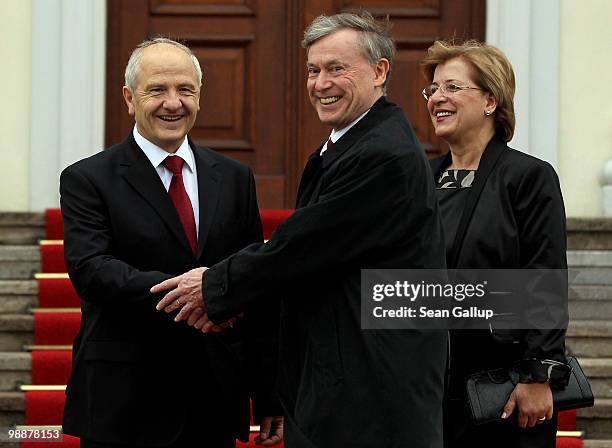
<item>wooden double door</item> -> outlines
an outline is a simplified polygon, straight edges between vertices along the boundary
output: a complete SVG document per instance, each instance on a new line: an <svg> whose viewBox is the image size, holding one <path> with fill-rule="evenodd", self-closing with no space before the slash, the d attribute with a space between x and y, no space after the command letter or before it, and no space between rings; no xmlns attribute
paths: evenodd
<svg viewBox="0 0 612 448"><path fill-rule="evenodd" d="M190 135L196 142L248 164L255 171L260 205L263 209L293 207L300 174L308 155L326 138L330 130L320 124L309 102L306 90L305 54L300 45L304 29L317 15L365 9L377 16L389 16L397 49L388 90L388 99L402 106L427 152L434 155L445 150L433 134L421 94L425 81L420 72L419 61L433 41L440 38L484 38L485 0L108 0L106 146L122 140L134 125L121 96L124 69L132 49L144 39L160 35L180 39L194 51L202 66L204 74L200 113Z"/></svg>

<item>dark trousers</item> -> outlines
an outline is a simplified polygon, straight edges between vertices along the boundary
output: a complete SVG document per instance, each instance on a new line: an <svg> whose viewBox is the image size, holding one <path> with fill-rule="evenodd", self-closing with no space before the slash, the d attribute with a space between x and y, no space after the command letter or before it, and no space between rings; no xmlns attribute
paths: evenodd
<svg viewBox="0 0 612 448"><path fill-rule="evenodd" d="M445 448L556 448L557 414L553 414L553 418L531 428L521 429L517 423L518 410L516 409L508 421L495 422L477 426L473 426L469 419L469 410L462 400L449 400L445 405L444 428Z"/></svg>

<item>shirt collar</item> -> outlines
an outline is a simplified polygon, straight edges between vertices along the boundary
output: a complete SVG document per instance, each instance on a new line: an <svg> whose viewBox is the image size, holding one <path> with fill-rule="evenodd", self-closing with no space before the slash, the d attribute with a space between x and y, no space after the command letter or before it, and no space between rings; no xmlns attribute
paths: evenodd
<svg viewBox="0 0 612 448"><path fill-rule="evenodd" d="M367 108L367 110L353 121L343 128L339 130L332 130L330 137L333 143L334 143L339 139L346 133L359 121L371 110Z"/></svg>
<svg viewBox="0 0 612 448"><path fill-rule="evenodd" d="M169 154L169 153L151 142L141 135L138 130L135 124L133 131L134 138L137 144L142 150L155 168L157 169L159 166ZM191 171L194 172L195 160L192 152L190 149L187 137L185 136L183 141L178 149L174 154L182 158Z"/></svg>

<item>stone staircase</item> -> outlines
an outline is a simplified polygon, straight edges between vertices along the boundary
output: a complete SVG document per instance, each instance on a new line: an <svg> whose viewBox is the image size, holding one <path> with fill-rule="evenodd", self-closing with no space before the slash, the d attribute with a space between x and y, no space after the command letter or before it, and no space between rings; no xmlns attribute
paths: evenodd
<svg viewBox="0 0 612 448"><path fill-rule="evenodd" d="M570 310L571 322L568 331L567 348L570 353L578 357L590 381L596 396L596 402L593 408L579 410L577 418L578 429L586 432L585 447L596 448L612 447L612 220L568 220L569 265L580 273L577 284L570 291ZM44 222L42 213L0 213L0 428L24 423L24 397L18 386L31 383L31 355L23 350L25 346L33 343L33 329L34 319L30 310L37 306L37 284L33 277L40 269L39 240L44 238ZM17 446L0 442L0 447Z"/></svg>
<svg viewBox="0 0 612 448"><path fill-rule="evenodd" d="M0 213L0 427L8 427L24 423L24 394L18 390L21 384L29 384L31 380L31 355L23 350L24 346L33 343L33 318L29 310L37 305L37 285L33 275L40 271L40 256L37 244L45 235L43 213ZM19 446L14 443L0 442L0 447Z"/></svg>
<svg viewBox="0 0 612 448"><path fill-rule="evenodd" d="M579 410L577 416L577 427L586 432L590 439L612 439L612 250L597 250L603 246L600 238L599 244L583 241L587 247L598 247L594 250L577 250L568 252L568 263L577 275L575 285L570 291L570 315L572 319L568 330L567 347L568 351L579 358L582 366L590 381L596 400L593 408Z"/></svg>

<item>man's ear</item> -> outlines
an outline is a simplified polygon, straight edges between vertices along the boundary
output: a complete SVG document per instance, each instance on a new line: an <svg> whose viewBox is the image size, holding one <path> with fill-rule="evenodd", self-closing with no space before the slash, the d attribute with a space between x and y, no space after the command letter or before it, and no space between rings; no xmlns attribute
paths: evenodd
<svg viewBox="0 0 612 448"><path fill-rule="evenodd" d="M383 85L387 78L389 71L390 65L389 61L385 58L381 58L374 67L375 76L374 83L375 87L379 87Z"/></svg>
<svg viewBox="0 0 612 448"><path fill-rule="evenodd" d="M127 86L123 86L122 91L124 99L128 108L128 114L133 117L135 116L135 109L133 103L133 97L132 93L128 87Z"/></svg>

